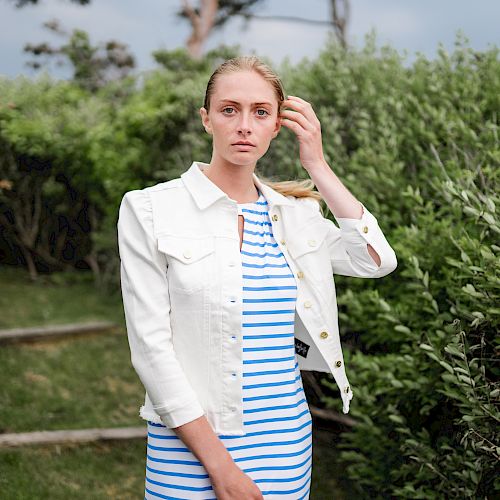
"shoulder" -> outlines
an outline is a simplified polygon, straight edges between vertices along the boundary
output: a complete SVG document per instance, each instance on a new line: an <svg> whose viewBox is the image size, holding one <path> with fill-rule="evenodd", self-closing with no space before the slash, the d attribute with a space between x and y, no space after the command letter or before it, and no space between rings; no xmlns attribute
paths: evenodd
<svg viewBox="0 0 500 500"><path fill-rule="evenodd" d="M302 209L306 211L311 211L315 212L320 211L320 206L319 201L312 197L307 196L301 197L295 197L291 195L287 195L286 198L293 202L295 206Z"/></svg>
<svg viewBox="0 0 500 500"><path fill-rule="evenodd" d="M124 193L121 200L119 210L119 218L124 218L129 214L142 221L152 223L154 199L157 196L161 196L165 193L169 193L178 192L185 189L180 178L176 178L171 180L159 183L139 189L130 190ZM166 199L171 198L166 196Z"/></svg>
<svg viewBox="0 0 500 500"><path fill-rule="evenodd" d="M183 189L183 184L181 178L176 178L171 180L158 183L154 185L145 187L141 189L136 189L130 190L124 193L122 199L122 203L125 201L137 206L142 206L151 205L151 196L165 191Z"/></svg>
<svg viewBox="0 0 500 500"><path fill-rule="evenodd" d="M283 206L283 221L295 231L299 228L306 228L310 225L315 223L323 219L319 202L314 198L307 196L298 197L287 195L286 198L292 202L291 206Z"/></svg>

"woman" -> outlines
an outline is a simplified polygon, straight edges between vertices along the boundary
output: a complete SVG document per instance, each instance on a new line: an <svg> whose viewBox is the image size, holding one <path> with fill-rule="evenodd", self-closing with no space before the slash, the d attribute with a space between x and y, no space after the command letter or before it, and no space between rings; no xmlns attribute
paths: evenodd
<svg viewBox="0 0 500 500"><path fill-rule="evenodd" d="M302 385L300 368L332 372L340 388L346 414L352 394L345 373L338 332L335 291L332 272L349 276L382 277L396 268L396 256L380 229L374 216L353 196L332 171L323 157L320 124L310 104L295 95L285 99L280 79L256 57L240 57L224 62L211 76L200 112L203 126L213 139L211 163L196 162L179 178L125 194L120 209L118 228L123 300L132 362L146 389L146 401L139 414L149 422L145 498L309 499L312 464L312 438L311 417ZM295 133L300 145L300 162L311 178L304 182L265 183L254 172L258 160L264 155L283 124ZM323 197L339 224L340 229L320 213L318 199ZM309 189L314 182L320 194Z"/></svg>

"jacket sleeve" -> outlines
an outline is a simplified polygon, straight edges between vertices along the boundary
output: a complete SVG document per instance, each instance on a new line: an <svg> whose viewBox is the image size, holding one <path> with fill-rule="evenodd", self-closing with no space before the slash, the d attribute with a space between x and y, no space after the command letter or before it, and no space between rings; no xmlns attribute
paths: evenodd
<svg viewBox="0 0 500 500"><path fill-rule="evenodd" d="M397 268L397 260L395 252L388 242L378 224L376 217L361 203L363 211L361 219L335 217L339 228L332 221L321 214L319 202L311 198L307 198L315 206L316 216L328 227L326 239L329 251L333 273L347 276L367 278L376 278L386 276ZM381 262L379 267L368 252L367 244L371 245L380 257Z"/></svg>
<svg viewBox="0 0 500 500"><path fill-rule="evenodd" d="M125 193L120 204L117 228L120 262L120 279L128 339L131 353L131 362L150 398L154 408L166 426L173 428L189 422L203 415L204 411L177 358L173 348L172 335L170 320L170 302L166 272L166 256L158 251L153 229L152 208L148 193L143 190L134 190Z"/></svg>

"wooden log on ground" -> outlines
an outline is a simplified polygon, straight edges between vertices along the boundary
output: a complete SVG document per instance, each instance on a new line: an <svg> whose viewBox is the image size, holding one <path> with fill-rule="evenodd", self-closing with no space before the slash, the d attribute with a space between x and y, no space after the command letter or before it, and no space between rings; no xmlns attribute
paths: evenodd
<svg viewBox="0 0 500 500"><path fill-rule="evenodd" d="M91 322L72 324L52 325L41 327L36 327L20 328L0 330L0 343L20 341L27 341L65 336L76 335L90 333L104 333L119 326L113 323L105 321L95 321Z"/></svg>
<svg viewBox="0 0 500 500"><path fill-rule="evenodd" d="M130 439L145 438L147 435L147 425L137 427L107 428L96 428L77 430L37 431L33 432L0 434L0 447L16 447L30 445L37 445L77 443L105 440Z"/></svg>

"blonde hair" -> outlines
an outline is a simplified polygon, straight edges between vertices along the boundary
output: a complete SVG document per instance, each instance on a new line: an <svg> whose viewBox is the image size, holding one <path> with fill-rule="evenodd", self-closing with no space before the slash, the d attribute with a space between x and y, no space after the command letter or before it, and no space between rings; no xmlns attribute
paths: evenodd
<svg viewBox="0 0 500 500"><path fill-rule="evenodd" d="M208 112L210 108L210 100L215 91L215 87L217 80L220 75L234 73L240 71L254 71L261 76L272 85L278 102L278 113L282 112L285 95L283 85L277 74L265 63L255 56L239 56L234 58L227 60L218 66L209 79L206 90L204 101L204 107ZM297 198L308 197L316 199L318 201L322 200L320 193L313 190L314 184L312 179L280 181L273 181L263 176L259 175L259 179L267 185L281 194L285 196L293 196Z"/></svg>

